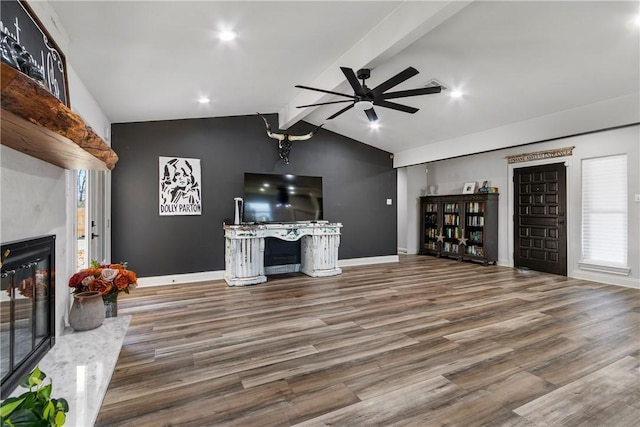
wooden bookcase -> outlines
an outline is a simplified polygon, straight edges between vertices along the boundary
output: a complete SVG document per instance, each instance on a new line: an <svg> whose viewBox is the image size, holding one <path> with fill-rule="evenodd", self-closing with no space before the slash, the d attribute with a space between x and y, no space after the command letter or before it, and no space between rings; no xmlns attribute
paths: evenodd
<svg viewBox="0 0 640 427"><path fill-rule="evenodd" d="M451 257L460 260L467 260L480 261L486 265L490 263L496 264L498 257L498 193L477 193L475 194L421 196L420 211L420 254Z"/></svg>

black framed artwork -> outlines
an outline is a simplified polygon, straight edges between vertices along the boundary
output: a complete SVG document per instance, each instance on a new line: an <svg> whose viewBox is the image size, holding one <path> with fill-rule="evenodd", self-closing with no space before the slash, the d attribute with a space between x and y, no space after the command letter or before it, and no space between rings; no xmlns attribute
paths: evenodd
<svg viewBox="0 0 640 427"><path fill-rule="evenodd" d="M2 35L3 62L23 72L36 80L46 88L66 106L70 107L66 61L64 54L27 3L21 0L1 0L0 5L0 27ZM12 55L19 63L12 63L11 59Z"/></svg>

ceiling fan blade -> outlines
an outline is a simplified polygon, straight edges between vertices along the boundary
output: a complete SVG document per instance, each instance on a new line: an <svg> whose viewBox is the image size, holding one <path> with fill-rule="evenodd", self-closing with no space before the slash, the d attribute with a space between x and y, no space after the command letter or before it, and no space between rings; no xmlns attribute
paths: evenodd
<svg viewBox="0 0 640 427"><path fill-rule="evenodd" d="M336 95L347 97L352 99L356 99L353 95L349 95L336 92L327 90L314 88L306 86L299 85L295 85L295 87L310 90L326 93Z"/></svg>
<svg viewBox="0 0 640 427"><path fill-rule="evenodd" d="M340 103L349 102L353 102L353 100L341 100L339 101L335 101L327 102L312 104L298 106L295 108L301 108L317 106L333 104Z"/></svg>
<svg viewBox="0 0 640 427"><path fill-rule="evenodd" d="M345 112L350 109L354 107L354 103L353 103L348 106L344 108L336 113L327 118L327 120L330 120Z"/></svg>
<svg viewBox="0 0 640 427"><path fill-rule="evenodd" d="M354 91L356 95L363 96L367 93L359 82L357 76L351 68L344 67L340 67L340 68L350 84Z"/></svg>
<svg viewBox="0 0 640 427"><path fill-rule="evenodd" d="M418 111L420 109L408 106L407 106L384 100L376 100L374 105L387 108L401 111L412 114Z"/></svg>
<svg viewBox="0 0 640 427"><path fill-rule="evenodd" d="M371 109L365 110L365 112L370 122L374 122L378 120L377 114L376 114L374 109L372 107Z"/></svg>
<svg viewBox="0 0 640 427"><path fill-rule="evenodd" d="M418 70L412 67L408 67L408 68L387 80L371 90L370 92L373 97L379 97L382 93L391 88L418 74Z"/></svg>
<svg viewBox="0 0 640 427"><path fill-rule="evenodd" d="M443 87L439 86L433 87L428 87L416 89L400 91L384 93L378 97L380 99L389 99L421 95L434 94L441 93Z"/></svg>

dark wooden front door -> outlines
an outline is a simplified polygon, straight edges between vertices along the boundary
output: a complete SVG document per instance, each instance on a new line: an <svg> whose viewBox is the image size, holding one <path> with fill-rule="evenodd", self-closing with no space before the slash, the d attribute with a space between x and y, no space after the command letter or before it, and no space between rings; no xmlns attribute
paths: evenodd
<svg viewBox="0 0 640 427"><path fill-rule="evenodd" d="M567 271L566 239L566 169L563 163L552 164L514 169L515 206L514 211L514 235L515 239L514 264L516 268L528 268L533 270L562 275L566 275Z"/></svg>

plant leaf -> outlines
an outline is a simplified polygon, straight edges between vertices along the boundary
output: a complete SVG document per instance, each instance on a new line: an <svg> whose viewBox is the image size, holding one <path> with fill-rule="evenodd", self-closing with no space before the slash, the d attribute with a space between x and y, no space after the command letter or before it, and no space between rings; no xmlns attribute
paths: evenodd
<svg viewBox="0 0 640 427"><path fill-rule="evenodd" d="M53 403L54 402L49 401L45 406L43 411L42 414L42 418L46 419L48 420L55 412L55 407Z"/></svg>
<svg viewBox="0 0 640 427"><path fill-rule="evenodd" d="M12 397L5 400L0 406L0 417L5 418L11 414L25 399L21 398Z"/></svg>
<svg viewBox="0 0 640 427"><path fill-rule="evenodd" d="M24 401L21 406L21 409L33 409L37 404L36 393L34 392L27 392L22 395L19 397L24 398Z"/></svg>
<svg viewBox="0 0 640 427"><path fill-rule="evenodd" d="M40 370L38 366L36 366L33 371L26 375L21 378L19 382L19 385L24 388L31 388L35 385L40 384L45 377L46 379L46 374Z"/></svg>
<svg viewBox="0 0 640 427"><path fill-rule="evenodd" d="M69 410L69 405L66 399L62 398L58 398L60 399L52 399L56 407L57 411L68 412Z"/></svg>
<svg viewBox="0 0 640 427"><path fill-rule="evenodd" d="M63 413L65 412L57 412L56 415L55 422L55 426L58 427L62 426L66 420L67 418L67 416Z"/></svg>
<svg viewBox="0 0 640 427"><path fill-rule="evenodd" d="M12 416L7 419L7 423L10 422L13 426L18 427L30 427L45 426L49 423L45 421L46 424L42 424L43 420L40 419L34 411L27 409L19 409L12 414Z"/></svg>
<svg viewBox="0 0 640 427"><path fill-rule="evenodd" d="M32 386L30 383L31 372L21 377L18 383L19 386L25 388L31 388Z"/></svg>
<svg viewBox="0 0 640 427"><path fill-rule="evenodd" d="M55 427L59 427L64 425L66 418L65 414L62 412L57 412L55 416L55 421L54 419L55 425Z"/></svg>
<svg viewBox="0 0 640 427"><path fill-rule="evenodd" d="M52 389L52 385L51 383L39 389L37 393L38 397L38 399L42 401L46 401L50 400L50 397Z"/></svg>

